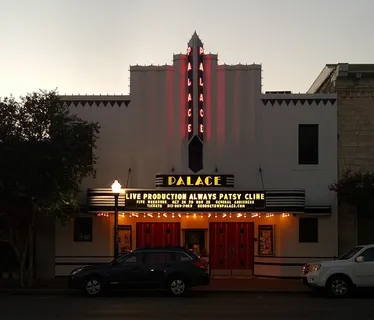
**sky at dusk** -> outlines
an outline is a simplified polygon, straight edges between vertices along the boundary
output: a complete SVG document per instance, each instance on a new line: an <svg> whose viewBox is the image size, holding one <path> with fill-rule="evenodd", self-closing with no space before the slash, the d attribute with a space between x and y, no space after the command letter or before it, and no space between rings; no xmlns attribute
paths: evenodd
<svg viewBox="0 0 374 320"><path fill-rule="evenodd" d="M149 0L0 0L0 97L12 95L17 96L40 89L51 90L57 88L60 94L129 94L129 65L161 64L172 63L173 53L185 53L188 41L195 30L204 42L206 52L219 53L219 64L261 63L263 68L263 90L290 90L294 92L305 92L327 63L374 63L374 42L372 34L374 27L374 0L368 0L228 0L191 0L185 1Z"/></svg>

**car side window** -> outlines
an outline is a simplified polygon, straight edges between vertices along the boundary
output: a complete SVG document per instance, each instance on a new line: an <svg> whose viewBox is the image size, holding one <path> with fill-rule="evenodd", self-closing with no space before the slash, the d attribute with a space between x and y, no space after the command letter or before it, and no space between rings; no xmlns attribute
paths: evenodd
<svg viewBox="0 0 374 320"><path fill-rule="evenodd" d="M126 264L141 263L142 261L142 255L138 253L134 253L132 254L126 255L117 260L121 264Z"/></svg>
<svg viewBox="0 0 374 320"><path fill-rule="evenodd" d="M373 262L374 260L374 248L369 248L366 250L361 254L364 258L364 262Z"/></svg>
<svg viewBox="0 0 374 320"><path fill-rule="evenodd" d="M163 264L171 261L172 259L170 254L166 252L154 252L150 253L147 253L145 257L145 263L148 264Z"/></svg>

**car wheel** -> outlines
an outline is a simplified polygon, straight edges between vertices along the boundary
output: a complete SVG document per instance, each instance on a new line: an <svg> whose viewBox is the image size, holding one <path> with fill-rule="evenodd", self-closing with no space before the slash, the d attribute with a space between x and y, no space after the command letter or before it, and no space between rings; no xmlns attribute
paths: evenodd
<svg viewBox="0 0 374 320"><path fill-rule="evenodd" d="M347 297L351 292L352 284L349 278L344 276L332 276L328 281L326 285L326 289L328 296L333 297L340 298Z"/></svg>
<svg viewBox="0 0 374 320"><path fill-rule="evenodd" d="M186 293L187 289L187 285L185 281L181 278L173 278L169 283L169 292L174 296L182 296Z"/></svg>
<svg viewBox="0 0 374 320"><path fill-rule="evenodd" d="M86 280L84 289L86 294L91 297L100 295L103 291L103 284L100 278L98 277L91 277Z"/></svg>

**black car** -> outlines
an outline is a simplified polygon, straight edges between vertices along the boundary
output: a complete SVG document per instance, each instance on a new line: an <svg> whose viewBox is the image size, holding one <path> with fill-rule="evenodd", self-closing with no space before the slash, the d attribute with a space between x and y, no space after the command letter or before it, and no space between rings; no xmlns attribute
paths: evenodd
<svg viewBox="0 0 374 320"><path fill-rule="evenodd" d="M118 258L107 264L91 266L76 269L71 272L68 282L69 288L78 289L82 289L90 296L96 296L110 289L145 289L166 290L175 296L180 296L185 294L187 289L198 286L209 285L210 279L205 264L198 256L188 249L180 248L145 248L143 249L137 249Z"/></svg>

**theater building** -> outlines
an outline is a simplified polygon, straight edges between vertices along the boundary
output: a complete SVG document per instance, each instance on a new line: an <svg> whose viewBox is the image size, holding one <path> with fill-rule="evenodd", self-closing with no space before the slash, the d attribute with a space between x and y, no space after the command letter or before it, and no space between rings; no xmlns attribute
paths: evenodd
<svg viewBox="0 0 374 320"><path fill-rule="evenodd" d="M337 197L327 187L337 179L337 115L335 94L293 94L289 92L261 92L261 64L233 65L218 64L218 55L205 52L203 43L195 32L182 54L174 55L173 65L153 66L130 66L130 95L60 96L82 119L100 122L101 132L96 151L98 158L96 178L85 179L80 197L82 212L66 225L56 224L54 250L56 276L66 275L74 268L89 264L106 262L113 258L115 245L121 253L138 247L151 246L187 246L207 258L211 275L289 277L299 276L302 266L305 262L334 257L337 253ZM116 207L111 185L116 178L122 186ZM114 227L114 209L118 207L118 231Z"/></svg>

